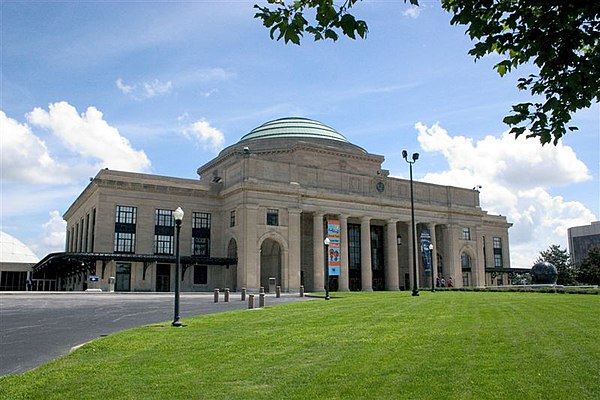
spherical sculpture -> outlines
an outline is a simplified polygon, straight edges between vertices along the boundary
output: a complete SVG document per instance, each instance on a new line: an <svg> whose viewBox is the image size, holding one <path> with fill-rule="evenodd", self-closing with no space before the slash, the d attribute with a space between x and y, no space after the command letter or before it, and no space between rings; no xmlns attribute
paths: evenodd
<svg viewBox="0 0 600 400"><path fill-rule="evenodd" d="M532 268L531 275L533 284L545 284L552 285L556 284L557 278L558 277L557 268L552 264L548 262L543 262L535 264Z"/></svg>

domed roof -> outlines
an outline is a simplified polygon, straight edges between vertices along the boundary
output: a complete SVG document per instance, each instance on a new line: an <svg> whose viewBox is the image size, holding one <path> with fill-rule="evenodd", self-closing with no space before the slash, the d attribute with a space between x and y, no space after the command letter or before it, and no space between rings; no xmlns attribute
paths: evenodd
<svg viewBox="0 0 600 400"><path fill-rule="evenodd" d="M0 262L7 263L37 263L39 259L27 246L17 239L6 233L0 231Z"/></svg>
<svg viewBox="0 0 600 400"><path fill-rule="evenodd" d="M254 129L240 139L240 142L259 139L282 138L309 138L333 140L350 143L345 137L330 127L320 122L306 118L294 117L287 117L267 122Z"/></svg>

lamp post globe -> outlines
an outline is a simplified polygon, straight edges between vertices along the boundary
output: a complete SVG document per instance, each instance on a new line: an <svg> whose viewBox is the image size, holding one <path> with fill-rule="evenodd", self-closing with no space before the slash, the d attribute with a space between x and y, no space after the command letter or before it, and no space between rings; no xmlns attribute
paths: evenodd
<svg viewBox="0 0 600 400"><path fill-rule="evenodd" d="M419 296L417 276L416 234L416 230L414 212L414 201L413 178L413 174L412 169L413 165L419 158L419 153L412 153L412 161L408 159L408 153L406 150L402 150L402 155L405 160L409 165L410 175L411 213L412 237L413 263L413 285L412 296Z"/></svg>
<svg viewBox="0 0 600 400"><path fill-rule="evenodd" d="M176 259L175 280L175 288L174 311L174 316L172 326L177 327L183 326L180 317L180 252L179 248L180 238L180 232L181 224L183 219L184 213L180 206L173 213L173 217L175 221L175 255Z"/></svg>

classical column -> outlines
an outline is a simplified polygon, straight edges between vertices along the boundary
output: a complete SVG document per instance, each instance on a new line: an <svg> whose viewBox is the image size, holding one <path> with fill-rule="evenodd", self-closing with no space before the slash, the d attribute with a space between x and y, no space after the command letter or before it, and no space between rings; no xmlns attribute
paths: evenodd
<svg viewBox="0 0 600 400"><path fill-rule="evenodd" d="M451 224L446 225L444 240L445 245L444 258L444 277L447 282L451 275L453 280L455 283L458 275L462 276L460 250L461 227Z"/></svg>
<svg viewBox="0 0 600 400"><path fill-rule="evenodd" d="M299 290L300 286L301 256L301 209L289 209L288 212L289 216L288 239L288 260L287 277L285 271L284 274L285 278L283 280L284 284L282 288L286 291L294 290Z"/></svg>
<svg viewBox="0 0 600 400"><path fill-rule="evenodd" d="M349 291L349 261L348 240L347 221L348 215L341 214L339 217L340 225L340 262L341 264L338 291Z"/></svg>
<svg viewBox="0 0 600 400"><path fill-rule="evenodd" d="M240 258L238 262L238 287L245 287L249 290L258 290L260 286L260 262L259 249L257 246L257 223L258 205L250 204L246 204L241 210L243 214L240 229L243 234L240 248L238 248L238 257Z"/></svg>
<svg viewBox="0 0 600 400"><path fill-rule="evenodd" d="M371 218L366 216L361 218L361 277L362 291L372 291L372 273L371 250L370 220Z"/></svg>
<svg viewBox="0 0 600 400"><path fill-rule="evenodd" d="M431 239L431 244L434 246L431 252L432 272L433 285L436 286L437 282L437 248L435 228L436 224L431 222L428 226L430 231Z"/></svg>
<svg viewBox="0 0 600 400"><path fill-rule="evenodd" d="M399 268L398 259L397 236L397 230L396 226L397 220L392 219L387 222L386 229L386 242L385 265L385 272L386 290L391 291L399 291Z"/></svg>
<svg viewBox="0 0 600 400"><path fill-rule="evenodd" d="M313 216L313 291L319 291L324 290L324 270L325 266L324 251L324 246L323 242L324 238L323 219L323 214L315 212Z"/></svg>

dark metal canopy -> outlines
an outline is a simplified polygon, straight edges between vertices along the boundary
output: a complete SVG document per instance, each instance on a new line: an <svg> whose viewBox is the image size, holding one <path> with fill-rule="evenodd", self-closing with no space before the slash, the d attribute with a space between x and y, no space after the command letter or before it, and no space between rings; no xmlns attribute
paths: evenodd
<svg viewBox="0 0 600 400"><path fill-rule="evenodd" d="M105 253L83 253L59 252L49 254L32 267L33 273L55 273L58 275L63 275L95 269L97 261L145 262L145 264L154 263L175 263L175 256L171 255L135 254ZM237 258L225 258L193 256L184 256L180 258L182 264L187 265L199 264L228 266L237 264Z"/></svg>

